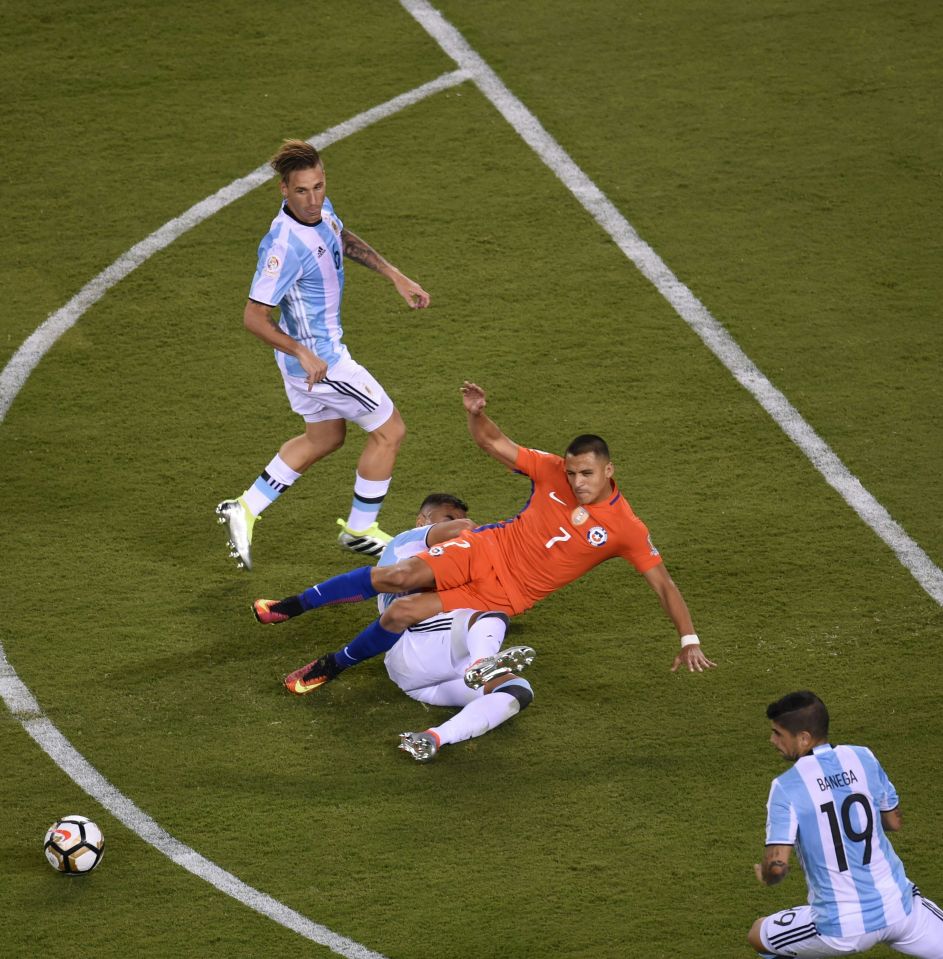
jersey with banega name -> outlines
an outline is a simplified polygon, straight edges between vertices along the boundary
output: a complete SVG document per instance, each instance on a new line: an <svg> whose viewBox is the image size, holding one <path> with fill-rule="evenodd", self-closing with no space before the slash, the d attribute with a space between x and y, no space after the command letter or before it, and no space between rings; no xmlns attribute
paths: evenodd
<svg viewBox="0 0 943 959"><path fill-rule="evenodd" d="M490 538L496 555L496 574L511 598L521 601L525 608L581 576L602 562L616 556L624 557L641 573L661 564L661 557L651 542L648 531L614 484L605 500L583 506L578 503L566 477L564 458L520 446L514 468L532 479L531 497L521 512L511 520L477 531L473 535Z"/></svg>
<svg viewBox="0 0 943 959"><path fill-rule="evenodd" d="M812 754L800 758L790 770L773 780L767 807L767 844L794 845L806 876L813 918L819 934L850 937L879 930L910 915L913 904L912 886L906 877L903 865L884 832L880 814L898 807L898 795L874 754L867 747L825 744L815 747Z"/></svg>
<svg viewBox="0 0 943 959"><path fill-rule="evenodd" d="M341 234L344 225L325 197L320 222L310 225L301 223L283 206L259 246L257 269L250 288L249 299L281 310L279 327L286 334L305 345L330 366L349 355L342 341L341 304L344 282L343 253ZM285 372L292 376L307 376L295 356L280 354Z"/></svg>

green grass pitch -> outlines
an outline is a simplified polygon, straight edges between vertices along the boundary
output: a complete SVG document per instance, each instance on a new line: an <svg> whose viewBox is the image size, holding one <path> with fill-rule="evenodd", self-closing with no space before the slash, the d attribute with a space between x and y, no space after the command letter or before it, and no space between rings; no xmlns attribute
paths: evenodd
<svg viewBox="0 0 943 959"><path fill-rule="evenodd" d="M382 280L350 264L345 306L346 342L395 397L409 428L382 523L389 530L411 525L424 492L445 487L466 497L481 522L515 514L529 486L480 455L466 435L457 386L467 377L487 387L492 415L515 441L558 451L579 431L608 438L623 492L651 528L718 670L702 677L668 673L677 640L645 584L619 563L607 564L515 622L510 637L536 647L534 706L515 721L422 767L395 751L396 734L445 717L405 698L371 662L303 701L282 694L280 676L359 630L371 613L361 606L328 610L267 633L247 613L252 598L292 591L351 565L334 544L334 519L347 511L360 437L313 469L259 524L251 576L233 570L211 511L218 500L241 492L295 428L269 351L242 330L241 315L259 241L278 204L274 179L184 235L110 290L42 360L0 425L0 642L45 715L105 777L174 836L253 887L389 959L750 957L744 935L755 917L806 899L800 870L773 891L755 883L769 781L782 765L766 742L765 704L793 688L814 688L832 708L834 739L872 745L901 793L907 825L894 841L912 878L938 899L943 895L938 849L943 820L935 767L943 725L935 663L943 632L939 607L693 334L471 83L459 84L326 149L329 193L345 222L431 291L432 309L411 314ZM438 7L938 566L943 564L940 278L939 20L921 3L723 3L442 1ZM39 324L137 241L267 159L284 136L311 136L455 68L398 2L316 4L39 2L0 16L4 66L0 367ZM0 942L3 955L167 956L331 955L170 863L85 794L0 710ZM107 855L92 876L66 880L45 866L40 843L50 822L67 812L90 816L104 828Z"/></svg>

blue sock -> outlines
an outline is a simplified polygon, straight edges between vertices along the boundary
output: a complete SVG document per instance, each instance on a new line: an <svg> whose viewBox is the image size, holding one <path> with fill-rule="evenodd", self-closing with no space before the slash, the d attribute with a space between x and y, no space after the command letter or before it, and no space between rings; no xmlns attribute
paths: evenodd
<svg viewBox="0 0 943 959"><path fill-rule="evenodd" d="M387 651L393 647L402 634L401 632L391 632L382 627L378 618L368 626L343 649L334 654L335 661L340 668L345 668Z"/></svg>
<svg viewBox="0 0 943 959"><path fill-rule="evenodd" d="M327 605L358 602L377 596L377 591L372 587L370 575L373 567L364 566L334 577L324 582L311 587L300 594L299 597L303 610L308 611Z"/></svg>

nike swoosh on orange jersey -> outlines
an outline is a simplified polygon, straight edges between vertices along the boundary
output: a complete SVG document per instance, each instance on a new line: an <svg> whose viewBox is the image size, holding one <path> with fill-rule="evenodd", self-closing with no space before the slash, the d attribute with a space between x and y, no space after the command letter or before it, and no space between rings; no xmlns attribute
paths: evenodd
<svg viewBox="0 0 943 959"><path fill-rule="evenodd" d="M556 494L555 491L550 491L549 494L550 498L560 504L565 506L567 505L564 500L560 499Z"/></svg>

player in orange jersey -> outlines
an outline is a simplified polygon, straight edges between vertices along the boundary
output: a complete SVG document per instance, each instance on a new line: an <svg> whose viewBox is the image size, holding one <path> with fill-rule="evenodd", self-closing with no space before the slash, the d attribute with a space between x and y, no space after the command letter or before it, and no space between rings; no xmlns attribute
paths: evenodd
<svg viewBox="0 0 943 959"><path fill-rule="evenodd" d="M628 560L650 585L681 637L681 647L670 668L701 672L716 665L703 654L687 605L664 566L644 524L631 509L612 479L614 471L606 443L599 436L583 435L572 441L563 457L523 447L511 441L485 413L486 395L481 387L466 381L461 389L471 435L480 448L506 466L532 478L532 494L524 509L511 520L471 530L393 565L358 568L281 601L257 600L253 607L257 620L273 624L322 606L361 601L383 593L404 594L348 645L308 664L286 677L284 685L299 696L314 690L351 665L391 648L405 629L440 613L462 608L518 614L607 559L620 556Z"/></svg>

